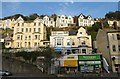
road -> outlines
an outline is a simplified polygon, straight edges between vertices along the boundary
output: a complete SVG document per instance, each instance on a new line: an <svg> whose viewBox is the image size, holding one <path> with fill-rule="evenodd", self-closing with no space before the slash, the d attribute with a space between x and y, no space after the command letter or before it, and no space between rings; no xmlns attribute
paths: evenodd
<svg viewBox="0 0 120 79"><path fill-rule="evenodd" d="M104 76L99 76L94 74L92 75L88 74L90 75L86 74L83 75L79 74L71 74L63 75L65 74L60 75L62 74L56 76L52 75L42 74L31 74L33 73L26 74L22 74L18 73L20 74L16 73L18 74L13 74L13 76L9 76L1 78L3 79L120 79L120 75L119 78L117 73L104 74Z"/></svg>

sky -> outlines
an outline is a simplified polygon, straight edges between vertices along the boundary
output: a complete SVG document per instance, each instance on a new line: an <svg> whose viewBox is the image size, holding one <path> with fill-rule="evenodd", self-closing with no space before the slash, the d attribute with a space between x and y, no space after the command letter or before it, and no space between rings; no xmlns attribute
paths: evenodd
<svg viewBox="0 0 120 79"><path fill-rule="evenodd" d="M90 15L94 18L104 18L106 13L113 11L117 11L118 9L118 3L116 2L2 2L2 18L5 17L17 14L21 14L25 16L27 16L31 14L36 13L40 15L44 14L45 15L49 15L54 14L61 15L63 14L69 16L67 15L75 16L75 15L77 16L82 13L85 15Z"/></svg>

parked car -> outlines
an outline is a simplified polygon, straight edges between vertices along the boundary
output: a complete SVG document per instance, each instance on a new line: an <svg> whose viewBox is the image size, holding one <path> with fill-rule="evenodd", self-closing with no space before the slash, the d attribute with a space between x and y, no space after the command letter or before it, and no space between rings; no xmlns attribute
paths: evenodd
<svg viewBox="0 0 120 79"><path fill-rule="evenodd" d="M0 76L11 76L12 74L12 73L8 71L0 70Z"/></svg>

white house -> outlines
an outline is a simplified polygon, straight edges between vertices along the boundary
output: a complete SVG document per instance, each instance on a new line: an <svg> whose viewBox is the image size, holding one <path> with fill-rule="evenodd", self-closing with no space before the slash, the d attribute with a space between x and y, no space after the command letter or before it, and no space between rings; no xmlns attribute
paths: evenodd
<svg viewBox="0 0 120 79"><path fill-rule="evenodd" d="M55 23L54 19L48 16L44 16L46 17L43 17L44 24L48 27L53 26L51 27L55 27Z"/></svg>
<svg viewBox="0 0 120 79"><path fill-rule="evenodd" d="M78 25L81 26L92 26L94 23L94 19L90 16L86 16L82 14L80 14L78 18Z"/></svg>
<svg viewBox="0 0 120 79"><path fill-rule="evenodd" d="M87 34L85 29L82 27L77 30L65 31L52 31L50 38L50 46L54 48L58 51L62 53L63 51L63 54L77 53L86 54L90 54L92 51L91 37L92 36Z"/></svg>
<svg viewBox="0 0 120 79"><path fill-rule="evenodd" d="M74 20L72 16L68 16L68 17L64 15L60 15L62 16L57 16L56 23L56 27L61 27L59 28L66 27L67 27L73 24L74 24Z"/></svg>

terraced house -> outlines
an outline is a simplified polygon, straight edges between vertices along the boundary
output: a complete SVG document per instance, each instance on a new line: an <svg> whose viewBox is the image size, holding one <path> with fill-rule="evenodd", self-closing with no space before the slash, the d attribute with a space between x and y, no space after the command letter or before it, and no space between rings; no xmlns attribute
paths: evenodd
<svg viewBox="0 0 120 79"><path fill-rule="evenodd" d="M57 16L56 23L56 27L61 27L59 28L66 27L70 26L74 24L75 24L74 21L73 17L72 16L68 16L68 17L64 15L60 15L62 16Z"/></svg>
<svg viewBox="0 0 120 79"><path fill-rule="evenodd" d="M78 18L78 25L81 26L92 26L94 23L94 19L89 15L90 16L86 16L82 14L80 14Z"/></svg>
<svg viewBox="0 0 120 79"><path fill-rule="evenodd" d="M44 40L46 40L46 27L43 23L43 20L38 18L37 18L32 22L25 22L22 17L20 17L16 20L17 22L14 27L13 37L13 41L12 48L34 48L38 47L45 46Z"/></svg>

